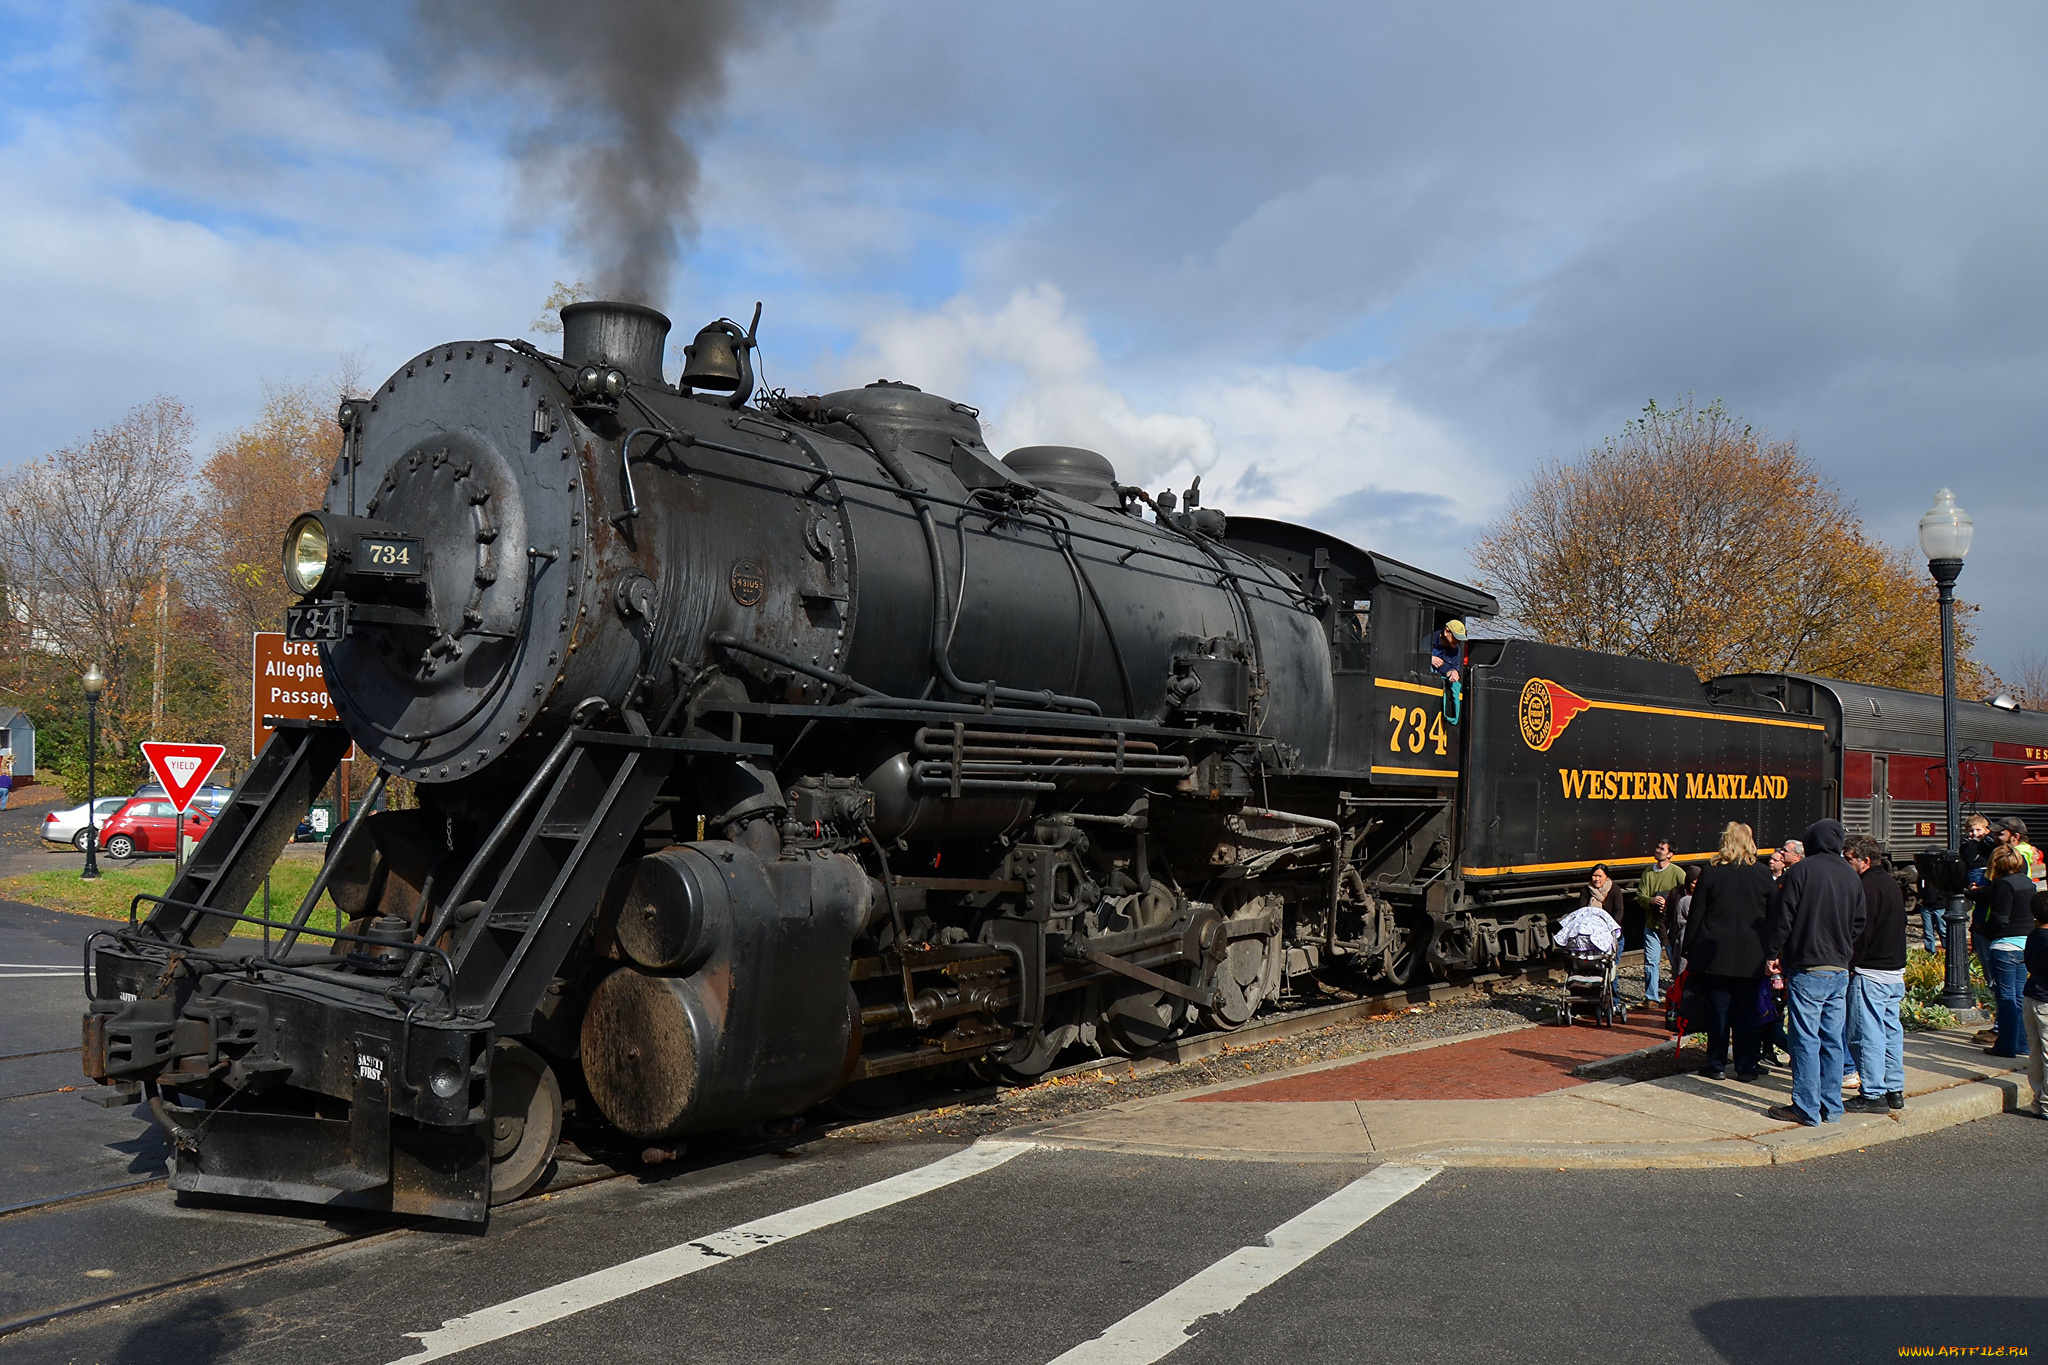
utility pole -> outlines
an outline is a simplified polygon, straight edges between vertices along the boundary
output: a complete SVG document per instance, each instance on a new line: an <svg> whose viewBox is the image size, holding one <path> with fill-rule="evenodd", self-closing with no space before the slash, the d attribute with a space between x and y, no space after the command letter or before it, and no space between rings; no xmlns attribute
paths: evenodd
<svg viewBox="0 0 2048 1365"><path fill-rule="evenodd" d="M162 732L164 664L167 611L168 570L164 569L160 575L158 600L156 612L156 633L154 654L151 737L160 737Z"/></svg>

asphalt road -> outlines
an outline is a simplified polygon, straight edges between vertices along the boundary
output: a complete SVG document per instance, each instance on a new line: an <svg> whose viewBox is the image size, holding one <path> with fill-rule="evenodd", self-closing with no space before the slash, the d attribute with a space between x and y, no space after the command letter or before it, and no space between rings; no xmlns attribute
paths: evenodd
<svg viewBox="0 0 2048 1365"><path fill-rule="evenodd" d="M1207 1314L1243 1267L1269 1261L1296 1241L1229 1260L1362 1177L1359 1167L1223 1163L1031 1149L940 1187L815 1226L817 1204L952 1159L961 1145L821 1137L783 1153L668 1167L530 1199L498 1213L489 1230L329 1218L305 1209L175 1199L159 1187L0 1220L0 1320L370 1231L377 1236L0 1338L10 1362L397 1362L424 1349L420 1336L465 1313L508 1333L450 1358L487 1361L1041 1363L1092 1341L1133 1312L1173 1318L1171 1293L1202 1273L1193 1301ZM2048 1123L2007 1116L1801 1166L1704 1172L1443 1171L1192 1330L1171 1361L1586 1361L1589 1357L1740 1362L1897 1360L1901 1346L2023 1346L2048 1352L2048 1278L2037 1267ZM7 1204L131 1178L161 1167L163 1146L140 1109L100 1110L46 1086L77 1061L65 1053L1 1064L0 1172ZM76 1043L76 977L1 982L0 1055ZM0 906L0 960L72 962L88 924L24 907ZM601 1303L538 1326L486 1310L588 1275ZM1142 1318L1101 1361L1145 1361L1181 1337ZM667 1250L658 1282L637 1290L612 1268ZM795 1236L712 1236L795 1210Z"/></svg>
<svg viewBox="0 0 2048 1365"><path fill-rule="evenodd" d="M44 815L52 809L65 810L77 804L64 799L56 787L45 784L38 784L12 793L8 808L0 813L0 877L55 868L68 868L75 871L82 867L83 855L79 850L48 844L39 837Z"/></svg>
<svg viewBox="0 0 2048 1365"><path fill-rule="evenodd" d="M1200 1322L1174 1363L1266 1360L1579 1362L1601 1357L1670 1361L1785 1362L1897 1360L1901 1346L2048 1346L2048 1301L2031 1251L2040 1225L2041 1123L2011 1116L1801 1167L1719 1172L1445 1172L1233 1310ZM984 1174L454 1356L490 1362L1047 1362L1344 1187L1356 1169L1236 1164L1034 1150ZM427 1228L7 1338L8 1357L28 1361L400 1361L445 1319L930 1163L949 1149L833 1143L789 1158L761 1157L655 1181L604 1184L515 1207L484 1236ZM175 1264L182 1236L258 1215L136 1210L137 1253Z"/></svg>

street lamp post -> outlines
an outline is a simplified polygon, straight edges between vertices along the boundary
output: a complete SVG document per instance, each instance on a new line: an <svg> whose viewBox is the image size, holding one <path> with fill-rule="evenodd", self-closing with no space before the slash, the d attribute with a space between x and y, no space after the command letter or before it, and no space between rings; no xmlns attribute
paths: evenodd
<svg viewBox="0 0 2048 1365"><path fill-rule="evenodd" d="M1939 593L1943 683L1943 724L1947 833L1950 852L1961 857L1961 831L1954 628L1954 587L1973 536L1973 521L1956 503L1951 490L1942 488L1919 524L1919 540ZM1949 898L1946 919L1946 973L1942 1004L1952 1010L1974 1009L1976 1001L1969 979L1969 949L1965 898L1958 892Z"/></svg>
<svg viewBox="0 0 2048 1365"><path fill-rule="evenodd" d="M96 820L96 762L97 704L108 679L95 662L89 668L82 680L88 707L88 773L87 840L85 864L81 874L82 879L97 879L100 875L96 857L98 836Z"/></svg>

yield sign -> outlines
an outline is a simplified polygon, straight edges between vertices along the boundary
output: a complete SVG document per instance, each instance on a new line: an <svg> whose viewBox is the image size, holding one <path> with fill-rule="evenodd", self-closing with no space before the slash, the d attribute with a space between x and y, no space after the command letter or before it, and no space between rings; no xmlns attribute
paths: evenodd
<svg viewBox="0 0 2048 1365"><path fill-rule="evenodd" d="M174 808L181 815L186 811L203 782L226 752L225 746L151 741L141 745L152 768L163 785Z"/></svg>

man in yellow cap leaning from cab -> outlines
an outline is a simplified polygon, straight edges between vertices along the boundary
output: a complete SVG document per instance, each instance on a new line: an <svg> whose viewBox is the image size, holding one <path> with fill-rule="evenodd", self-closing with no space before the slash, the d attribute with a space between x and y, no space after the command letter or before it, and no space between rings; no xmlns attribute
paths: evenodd
<svg viewBox="0 0 2048 1365"><path fill-rule="evenodd" d="M1462 707L1462 676L1465 666L1465 644L1467 633L1465 624L1459 620L1450 620L1438 633L1431 645L1431 669L1445 679L1444 715L1451 724L1459 723Z"/></svg>

